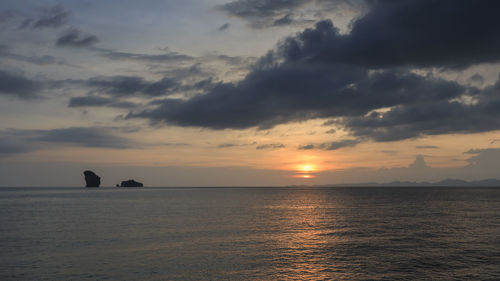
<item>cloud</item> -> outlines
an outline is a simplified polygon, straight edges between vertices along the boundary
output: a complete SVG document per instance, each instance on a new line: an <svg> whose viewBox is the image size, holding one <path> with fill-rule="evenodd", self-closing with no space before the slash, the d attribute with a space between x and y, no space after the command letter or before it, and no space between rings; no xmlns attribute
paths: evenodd
<svg viewBox="0 0 500 281"><path fill-rule="evenodd" d="M318 174L324 181L351 183L376 182L380 183L398 181L416 181L420 182L425 181L435 182L450 179L477 180L492 178L498 178L499 173L500 155L500 148L492 148L488 149L478 149L470 150L468 154L475 155L465 160L470 164L461 167L449 168L443 168L435 167L427 164L423 155L417 155L412 163L406 167L374 169L364 168L356 168L343 170L325 171Z"/></svg>
<svg viewBox="0 0 500 281"><path fill-rule="evenodd" d="M274 21L273 26L278 26L291 25L289 24L293 23L292 15L289 13L278 19Z"/></svg>
<svg viewBox="0 0 500 281"><path fill-rule="evenodd" d="M500 100L499 96L500 82L481 89L414 71L412 67L462 67L484 62L494 62L500 59L500 18L493 13L500 2L496 1L412 1L373 1L370 11L353 22L350 34L340 34L330 21L319 21L316 26L284 40L273 50L259 60L245 78L236 83L219 83L202 95L198 95L188 100L166 99L145 110L130 112L126 118L147 118L154 124L161 123L180 126L202 127L214 129L241 129L252 128L267 129L279 124L316 118L331 118L333 123L346 130L354 138L352 144L359 140L394 141L437 134L483 132L500 129ZM244 8L253 1L235 1L238 13L243 14L255 10ZM315 149L337 149L337 143L313 145ZM285 1L272 4L264 1L262 5L285 5ZM428 14L429 18L422 22L421 14Z"/></svg>
<svg viewBox="0 0 500 281"><path fill-rule="evenodd" d="M393 156L398 154L399 152L400 151L390 150L381 150L380 152L384 153L385 154Z"/></svg>
<svg viewBox="0 0 500 281"><path fill-rule="evenodd" d="M438 149L439 147L440 146L426 145L422 145L420 146L416 146L416 149Z"/></svg>
<svg viewBox="0 0 500 281"><path fill-rule="evenodd" d="M70 99L68 106L71 107L105 107L128 108L134 108L138 106L138 104L130 102L126 102L118 100L111 98L96 96L82 96L80 97L74 97Z"/></svg>
<svg viewBox="0 0 500 281"><path fill-rule="evenodd" d="M361 140L355 139L345 139L345 140L330 142L318 144L309 144L301 146L299 146L299 150L310 150L314 149L325 150L337 150L346 147L351 147L355 146L361 142Z"/></svg>
<svg viewBox="0 0 500 281"><path fill-rule="evenodd" d="M424 169L429 168L425 161L424 156L420 155L417 155L416 158L412 164L410 164L409 168L412 169Z"/></svg>
<svg viewBox="0 0 500 281"><path fill-rule="evenodd" d="M115 96L129 96L137 94L141 94L154 97L167 95L181 86L177 80L165 77L157 81L146 81L144 78L136 76L112 76L110 77L97 77L91 78L82 82L84 86L92 88L96 91L101 92Z"/></svg>
<svg viewBox="0 0 500 281"><path fill-rule="evenodd" d="M222 25L217 29L222 32L226 30L230 27L230 24L228 23L226 23Z"/></svg>
<svg viewBox="0 0 500 281"><path fill-rule="evenodd" d="M56 44L57 46L64 47L75 47L79 48L84 47L89 47L93 45L98 42L99 42L99 39L94 35L85 35L81 33L78 29L71 29L69 30L68 30L62 35L57 39Z"/></svg>
<svg viewBox="0 0 500 281"><path fill-rule="evenodd" d="M14 96L21 99L29 99L37 97L39 93L43 88L43 84L37 81L29 79L20 75L5 71L0 70L0 95Z"/></svg>
<svg viewBox="0 0 500 281"><path fill-rule="evenodd" d="M478 85L480 85L484 84L485 80L484 77L477 73L476 73L470 77L469 81Z"/></svg>
<svg viewBox="0 0 500 281"><path fill-rule="evenodd" d="M241 145L230 143L225 143L223 144L218 145L215 147L220 148L227 148L239 146Z"/></svg>
<svg viewBox="0 0 500 281"><path fill-rule="evenodd" d="M370 73L365 69L344 65L337 65L285 63L278 66L256 69L238 84L226 83L217 84L205 94L194 97L188 100L166 100L155 109L130 113L129 118L147 118L156 123L161 122L182 126L205 127L216 129L242 129L251 127L270 128L278 124L315 118L321 118L363 115L375 109L403 104L413 104L422 100L437 101L457 97L465 92L465 88L456 83L439 79L431 79L403 71L389 71Z"/></svg>
<svg viewBox="0 0 500 281"><path fill-rule="evenodd" d="M467 0L463 1L447 0L438 1L430 0L421 0L417 1L403 0L401 1L374 1L369 11L353 23L350 33L342 35L329 20L320 21L315 28L307 29L295 37L288 38L283 46L284 56L289 60L318 61L332 63L345 63L377 68L408 65L422 67L464 67L475 64L498 61L500 57L500 38L500 19L496 13L500 6L500 2L493 0L479 1ZM425 14L425 20L421 17Z"/></svg>
<svg viewBox="0 0 500 281"><path fill-rule="evenodd" d="M42 8L37 18L33 18L27 19L21 24L20 29L29 28L33 29L46 28L57 28L63 26L67 23L69 16L69 12L64 9L62 5L56 5L51 7Z"/></svg>
<svg viewBox="0 0 500 281"><path fill-rule="evenodd" d="M32 130L10 129L0 130L0 155L8 155L28 152L51 147L51 146L65 144L83 147L103 148L120 149L133 148L138 146L138 144L126 138L120 136L116 134L117 128L99 127L70 127L68 128L63 128L47 130Z"/></svg>
<svg viewBox="0 0 500 281"><path fill-rule="evenodd" d="M484 149L471 149L463 153L467 154L471 154L476 155L466 160L469 164L468 167L470 168L489 169L487 170L493 169L499 171L500 148L488 148Z"/></svg>
<svg viewBox="0 0 500 281"><path fill-rule="evenodd" d="M257 142L254 142L250 143L242 143L238 144L234 143L225 143L217 145L216 148L225 148L238 147L242 147L246 146L255 145L256 143Z"/></svg>
<svg viewBox="0 0 500 281"><path fill-rule="evenodd" d="M274 149L285 148L285 145L283 144L278 143L274 143L272 144L266 144L260 145L255 148L258 150L270 150Z"/></svg>
<svg viewBox="0 0 500 281"><path fill-rule="evenodd" d="M299 146L299 150L311 150L316 148L316 146L312 144L309 144L305 145Z"/></svg>
<svg viewBox="0 0 500 281"><path fill-rule="evenodd" d="M261 28L266 27L285 16L295 9L306 4L308 2L304 0L282 0L278 1L272 0L236 0L219 6L219 9L229 14L243 19L249 22L250 26L254 28Z"/></svg>
<svg viewBox="0 0 500 281"><path fill-rule="evenodd" d="M5 135L0 132L0 157L29 152L35 150L35 147L31 144Z"/></svg>
<svg viewBox="0 0 500 281"><path fill-rule="evenodd" d="M2 24L8 22L12 19L16 17L16 14L12 11L10 10L0 11L0 24Z"/></svg>
<svg viewBox="0 0 500 281"><path fill-rule="evenodd" d="M219 9L231 16L239 18L247 22L251 28L259 29L280 26L310 24L313 20L321 17L326 13L342 10L355 7L359 8L364 5L363 1L353 0L278 0L235 0L228 3L218 6Z"/></svg>
<svg viewBox="0 0 500 281"><path fill-rule="evenodd" d="M368 137L378 141L393 141L420 137L426 135L435 135L451 133L471 133L492 131L500 129L500 98L498 94L500 91L500 80L494 85L490 86L479 92L473 96L474 102L469 104L453 100L444 100L432 102L428 101L414 104L404 104L396 106L384 113L372 114L368 116L361 116L344 118L342 122L343 126L349 129L353 136L362 137Z"/></svg>
<svg viewBox="0 0 500 281"><path fill-rule="evenodd" d="M129 140L115 135L110 128L96 127L71 127L69 128L57 129L49 130L33 131L34 135L38 135L33 138L38 141L48 142L63 143L75 144L80 146L91 147L110 148L121 149L133 147L133 143Z"/></svg>
<svg viewBox="0 0 500 281"><path fill-rule="evenodd" d="M169 62L175 62L190 61L195 59L195 58L187 55L176 52L167 52L163 54L143 54L137 53L123 52L114 50L99 48L93 48L93 50L97 51L103 56L109 59L116 60L129 60L142 61L154 63Z"/></svg>
<svg viewBox="0 0 500 281"><path fill-rule="evenodd" d="M4 58L19 61L25 62L37 65L61 64L65 64L63 61L52 56L47 55L41 56L35 56L37 55L30 56L26 56L13 53L9 50L12 49L4 45L0 45L0 58Z"/></svg>

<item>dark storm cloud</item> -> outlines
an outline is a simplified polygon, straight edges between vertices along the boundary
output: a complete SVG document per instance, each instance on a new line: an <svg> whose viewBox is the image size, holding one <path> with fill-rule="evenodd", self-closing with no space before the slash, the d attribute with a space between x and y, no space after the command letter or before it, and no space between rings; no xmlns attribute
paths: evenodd
<svg viewBox="0 0 500 281"><path fill-rule="evenodd" d="M68 106L71 107L105 107L128 108L134 108L139 105L131 102L126 102L118 100L111 98L96 96L82 96L80 97L74 97L70 99Z"/></svg>
<svg viewBox="0 0 500 281"><path fill-rule="evenodd" d="M217 85L206 94L197 96L189 100L166 100L155 109L129 114L129 117L137 117L148 118L154 122L162 122L183 126L206 127L216 129L234 128L241 129L252 127L269 128L277 124L314 118L338 117L365 114L374 109L402 104L412 104L424 99L435 101L444 100L460 96L466 89L456 83L434 78L427 78L403 71L390 71L370 73L364 69L345 65L303 64L293 63L254 71L238 84L225 83Z"/></svg>
<svg viewBox="0 0 500 281"><path fill-rule="evenodd" d="M68 47L89 47L98 42L99 42L99 39L94 35L89 35L83 34L77 29L72 29L67 31L57 39L56 44L58 46L63 47L67 46Z"/></svg>
<svg viewBox="0 0 500 281"><path fill-rule="evenodd" d="M69 12L64 9L60 4L55 6L41 9L39 14L37 18L33 18L27 19L22 23L20 27L21 29L28 28L34 29L43 28L56 28L60 27L64 25L68 22Z"/></svg>
<svg viewBox="0 0 500 281"><path fill-rule="evenodd" d="M270 150L274 149L285 148L285 145L283 144L278 143L274 143L272 144L266 144L260 145L255 148L258 150Z"/></svg>
<svg viewBox="0 0 500 281"><path fill-rule="evenodd" d="M226 23L222 25L217 29L222 32L226 30L230 27L230 24L228 23Z"/></svg>
<svg viewBox="0 0 500 281"><path fill-rule="evenodd" d="M453 0L408 0L388 1L375 1L368 13L355 21L349 34L341 35L329 20L321 21L312 29L307 29L297 36L287 39L283 46L283 55L289 60L319 61L333 63L344 63L361 65L371 67L383 67L407 65L415 66L462 67L484 62L492 62L500 60L500 18L497 13L500 7L500 2L495 0L476 1L472 0L457 1Z"/></svg>
<svg viewBox="0 0 500 281"><path fill-rule="evenodd" d="M0 95L4 95L17 97L23 99L35 98L43 88L43 84L37 81L29 79L20 75L1 70L0 71Z"/></svg>
<svg viewBox="0 0 500 281"><path fill-rule="evenodd" d="M346 147L351 147L355 146L361 142L361 140L355 139L346 139L340 141L330 142L318 144L309 144L301 146L299 146L300 151L301 150L311 150L315 149L322 150L337 150Z"/></svg>
<svg viewBox="0 0 500 281"><path fill-rule="evenodd" d="M371 10L355 21L349 34L340 34L330 21L320 21L317 25L281 42L276 49L261 58L246 77L237 83L219 83L204 94L196 96L188 100L174 99L164 99L153 108L128 114L128 118L146 118L155 123L218 129L270 128L278 124L315 118L332 118L331 122L348 130L354 139L345 142L307 145L302 149L337 149L341 147L356 145L360 140L392 141L437 134L481 132L500 129L500 111L499 84L481 89L427 75L418 75L410 69L415 66L450 67L461 67L483 62L496 62L500 57L500 19L495 13L500 2L496 1L403 0L399 1L373 1ZM244 6L252 1L235 1Z"/></svg>
<svg viewBox="0 0 500 281"><path fill-rule="evenodd" d="M494 85L486 88L479 94L474 96L475 100L473 103L465 103L453 100L449 101L445 100L432 102L428 101L415 104L408 104L396 106L384 113L376 113L365 116L352 117L343 119L343 125L351 131L352 135L360 137L369 137L377 141L393 141L419 137L425 135L434 135L450 133L471 133L491 131L500 129L500 80Z"/></svg>

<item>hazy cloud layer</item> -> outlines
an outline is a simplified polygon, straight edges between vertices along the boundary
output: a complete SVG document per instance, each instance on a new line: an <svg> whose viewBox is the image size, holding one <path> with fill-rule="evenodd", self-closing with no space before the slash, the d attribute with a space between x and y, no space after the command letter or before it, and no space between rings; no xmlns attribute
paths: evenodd
<svg viewBox="0 0 500 281"><path fill-rule="evenodd" d="M63 144L74 145L84 147L123 149L137 147L137 144L126 138L121 137L116 134L116 130L112 128L100 127L72 127L68 128L64 128L48 130L34 130L6 129L0 131L0 155L8 155L28 152L49 147L56 144L59 145Z"/></svg>
<svg viewBox="0 0 500 281"><path fill-rule="evenodd" d="M118 149L129 148L133 146L131 141L113 134L115 133L110 128L94 127L70 127L72 128L55 129L51 130L33 131L33 134L38 135L34 139L39 141L74 144L87 147L93 147L114 148Z"/></svg>

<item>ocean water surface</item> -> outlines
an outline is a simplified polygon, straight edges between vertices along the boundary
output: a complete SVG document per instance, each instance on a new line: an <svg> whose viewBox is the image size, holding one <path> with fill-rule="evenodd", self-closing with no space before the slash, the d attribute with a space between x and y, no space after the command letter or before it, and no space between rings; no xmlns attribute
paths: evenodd
<svg viewBox="0 0 500 281"><path fill-rule="evenodd" d="M280 188L158 188L126 189L104 188L96 189L74 188L0 188L0 280L500 280L500 188L368 188L284 187Z"/></svg>

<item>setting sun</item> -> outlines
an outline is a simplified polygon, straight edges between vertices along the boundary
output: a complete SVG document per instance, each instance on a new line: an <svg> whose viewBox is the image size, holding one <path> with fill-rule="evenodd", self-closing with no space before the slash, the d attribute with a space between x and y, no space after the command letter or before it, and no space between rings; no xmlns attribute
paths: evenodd
<svg viewBox="0 0 500 281"><path fill-rule="evenodd" d="M316 166L311 164L305 164L300 166L299 165L298 171L302 173L310 173L315 171L316 170Z"/></svg>

